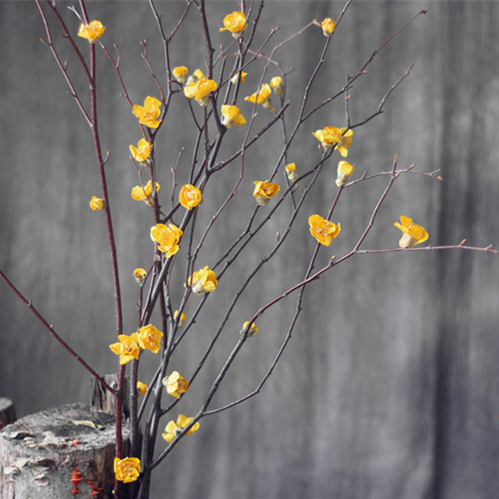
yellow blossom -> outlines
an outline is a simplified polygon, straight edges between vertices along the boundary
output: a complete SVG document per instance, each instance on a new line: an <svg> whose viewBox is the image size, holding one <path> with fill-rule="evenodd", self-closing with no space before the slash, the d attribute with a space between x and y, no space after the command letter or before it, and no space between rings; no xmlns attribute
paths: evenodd
<svg viewBox="0 0 499 499"><path fill-rule="evenodd" d="M284 88L282 82L282 78L279 76L275 76L277 77L273 77L270 81L270 85L273 89L275 93L275 94L279 95L283 92Z"/></svg>
<svg viewBox="0 0 499 499"><path fill-rule="evenodd" d="M187 392L190 384L188 380L183 377L175 370L170 376L163 378L162 382L166 389L168 394L180 399L180 394Z"/></svg>
<svg viewBox="0 0 499 499"><path fill-rule="evenodd" d="M121 334L122 335L118 335L119 342L110 345L110 348L115 354L120 356L120 365L124 365L133 359L138 359L140 354L140 347L138 343L138 333L134 333L130 336Z"/></svg>
<svg viewBox="0 0 499 499"><path fill-rule="evenodd" d="M330 245L333 239L337 237L341 230L341 227L339 223L337 224L331 222L316 214L310 216L308 220L310 232L315 239L321 244L326 246Z"/></svg>
<svg viewBox="0 0 499 499"><path fill-rule="evenodd" d="M253 194L257 203L260 205L266 205L272 197L276 195L280 190L280 186L271 182L267 180L268 181L254 181L255 186Z"/></svg>
<svg viewBox="0 0 499 499"><path fill-rule="evenodd" d="M404 233L399 242L399 246L402 248L410 248L427 240L429 236L427 231L421 226L413 223L411 218L404 216L400 217L402 223L396 222L393 224Z"/></svg>
<svg viewBox="0 0 499 499"><path fill-rule="evenodd" d="M169 444L173 441L177 434L179 434L193 419L193 417L189 417L189 418L182 414L181 413L178 417L176 422L172 420L166 425L165 430L162 434L162 436ZM190 429L186 434L191 434L199 429L199 422L196 422Z"/></svg>
<svg viewBox="0 0 499 499"><path fill-rule="evenodd" d="M178 66L173 69L172 73L175 78L180 84L184 84L186 82L186 78L188 74L188 68L184 66Z"/></svg>
<svg viewBox="0 0 499 499"><path fill-rule="evenodd" d="M202 107L208 106L210 94L216 90L218 85L215 81L207 78L201 70L197 69L189 79L188 82L184 88L184 95L188 98L194 98Z"/></svg>
<svg viewBox="0 0 499 499"><path fill-rule="evenodd" d="M232 128L235 125L243 125L247 123L246 118L242 115L240 110L237 106L233 105L228 105L224 104L221 108L221 112L223 117L222 120L222 124L228 129Z"/></svg>
<svg viewBox="0 0 499 499"><path fill-rule="evenodd" d="M168 258L175 254L179 251L179 246L178 244L183 233L183 231L173 224L165 225L160 223L155 226L151 227L150 235L152 240L158 243L158 248L161 252L166 253L166 258Z"/></svg>
<svg viewBox="0 0 499 499"><path fill-rule="evenodd" d="M138 118L140 123L150 128L156 129L158 127L162 120L158 120L161 113L160 106L161 108L161 101L154 97L149 96L144 99L144 106L134 105L132 110L134 115Z"/></svg>
<svg viewBox="0 0 499 499"><path fill-rule="evenodd" d="M259 331L259 327L256 327L255 323L252 323L250 327L248 327L249 325L249 321L245 321L247 322L244 322L243 327L240 332L240 334L249 337L256 335Z"/></svg>
<svg viewBox="0 0 499 499"><path fill-rule="evenodd" d="M296 181L298 177L298 176L295 163L291 163L287 165L286 165L285 169L288 179L292 182Z"/></svg>
<svg viewBox="0 0 499 499"><path fill-rule="evenodd" d="M225 17L223 21L224 27L219 29L220 33L221 32L228 30L232 33L232 36L236 39L240 37L243 31L247 28L246 17L244 13L240 11L235 11Z"/></svg>
<svg viewBox="0 0 499 499"><path fill-rule="evenodd" d="M139 477L141 472L141 466L140 459L136 458L131 458L129 457L122 459L115 457L114 460L114 472L117 480L126 483L132 482L136 481Z"/></svg>
<svg viewBox="0 0 499 499"><path fill-rule="evenodd" d="M332 35L335 29L336 25L335 21L330 18L325 18L322 22L321 24L324 36L329 37Z"/></svg>
<svg viewBox="0 0 499 499"><path fill-rule="evenodd" d="M82 23L79 28L78 35L83 38L89 40L90 43L95 43L103 34L106 28L102 24L99 20L93 20L90 24L86 25Z"/></svg>
<svg viewBox="0 0 499 499"><path fill-rule="evenodd" d="M185 323L186 319L186 315L182 312L178 321L178 326L176 327L181 328ZM174 314L174 320L176 320L179 314L179 312L177 309Z"/></svg>
<svg viewBox="0 0 499 499"><path fill-rule="evenodd" d="M143 201L147 206L152 206L152 181L148 181L145 187L137 186L133 187L131 192L131 196L134 200L139 201ZM156 181L156 192L160 191L160 186Z"/></svg>
<svg viewBox="0 0 499 499"><path fill-rule="evenodd" d="M133 158L138 162L143 165L147 163L146 162L150 155L150 142L144 139L140 139L136 148L134 145L130 145L129 148Z"/></svg>
<svg viewBox="0 0 499 499"><path fill-rule="evenodd" d="M136 385L137 391L138 396L145 395L147 391L147 384L141 383L143 382L138 381Z"/></svg>
<svg viewBox="0 0 499 499"><path fill-rule="evenodd" d="M99 211L105 209L106 204L104 200L95 196L93 196L90 201L89 204L90 208L94 211Z"/></svg>
<svg viewBox="0 0 499 499"><path fill-rule="evenodd" d="M179 201L182 206L187 210L191 210L197 206L202 203L202 194L200 189L190 184L182 185L179 195Z"/></svg>
<svg viewBox="0 0 499 499"><path fill-rule="evenodd" d="M256 92L249 96L245 97L244 101L254 102L252 103L262 104L262 106L270 110L270 111L274 111L274 107L270 98L270 95L272 91L269 84L263 84L258 92Z"/></svg>
<svg viewBox="0 0 499 499"><path fill-rule="evenodd" d="M321 143L325 151L329 150L333 147L338 150L343 157L348 156L348 149L352 143L353 130L345 128L339 128L331 126L327 126L322 130L318 130L312 133Z"/></svg>
<svg viewBox="0 0 499 499"><path fill-rule="evenodd" d="M205 267L193 273L193 274L188 280L187 285L192 287L192 291L196 294L201 295L207 293L212 292L217 288L218 283L215 272L212 269L211 271L207 265Z"/></svg>
<svg viewBox="0 0 499 499"><path fill-rule="evenodd" d="M338 187L344 186L348 179L354 171L355 165L352 165L346 161L339 161L337 169L337 178L335 182Z"/></svg>
<svg viewBox="0 0 499 499"><path fill-rule="evenodd" d="M156 327L151 324L140 328L138 332L138 342L141 348L149 350L155 354L159 352L161 345L161 338L163 337L163 333L159 331Z"/></svg>
<svg viewBox="0 0 499 499"><path fill-rule="evenodd" d="M241 71L233 76L230 80L231 83L235 85L240 81L241 83L245 83L245 79L247 75L247 73L243 71Z"/></svg>
<svg viewBox="0 0 499 499"><path fill-rule="evenodd" d="M133 273L133 275L137 283L140 284L144 281L147 275L147 271L145 269L141 268L136 268Z"/></svg>

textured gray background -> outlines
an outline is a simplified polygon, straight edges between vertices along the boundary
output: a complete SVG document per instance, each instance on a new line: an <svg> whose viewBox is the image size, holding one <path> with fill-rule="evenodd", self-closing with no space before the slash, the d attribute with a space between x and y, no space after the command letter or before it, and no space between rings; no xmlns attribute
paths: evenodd
<svg viewBox="0 0 499 499"><path fill-rule="evenodd" d="M499 416L498 259L490 254L456 252L371 255L352 259L313 285L306 294L306 307L288 350L262 393L246 404L201 422L201 430L180 443L157 477L155 497L181 499L362 499L492 499L499 496ZM498 2L355 1L335 38L326 69L312 91L317 102L344 82L385 38L423 7L430 10L376 58L370 72L352 93L351 114L355 122L370 114L391 84L414 62L413 74L395 91L383 115L357 131L348 159L357 164L356 175L388 169L396 152L402 167L415 162L423 172L440 168L445 182L414 176L401 178L381 211L365 248L396 246L399 234L392 224L400 214L410 215L429 230L431 244L456 244L464 237L477 246L498 242L499 74ZM101 373L114 371L117 362L107 347L114 337L114 310L104 223L87 205L99 188L90 136L47 49L38 42L44 31L34 2L4 1L0 3L0 103L2 130L0 137L0 266L56 328ZM62 403L88 400L88 375L53 341L4 284L0 284L0 395L14 399L20 416ZM137 141L137 128L125 102L118 95L115 76L102 59L99 65L103 148L113 152L108 169L124 291L125 325L134 328L136 289L127 276L148 259L152 245L144 235L151 223L148 211L129 197L137 179L128 157L128 145ZM147 2L90 2L90 16L107 24L106 44L123 39L123 67L132 99L138 103L155 89L140 58L139 39L148 38L151 60L161 68L161 50ZM222 405L252 390L264 374L282 339L294 304L293 299L261 320L261 332L249 342L214 403ZM377 180L346 192L337 213L344 231L320 260L346 252L358 238L386 181ZM268 271L274 278L244 300L235 317L235 325L294 280L314 245L308 236L287 249L287 256ZM262 36L275 24L282 26L278 42L313 18L337 17L343 2L267 2ZM288 91L295 117L297 102L293 98L317 59L323 39L316 28L281 52L284 69L293 66ZM174 368L192 372L219 316L216 303L227 303L238 283L227 280L195 331L199 338L180 350ZM170 169L181 146L190 144L183 127L185 106L178 100L176 125L164 130L159 139L160 182L166 193L170 188ZM327 124L345 122L342 101L313 117L291 154L299 166L317 158L317 143L308 133ZM277 132L253 150L243 188L251 192L253 178L263 177L275 159ZM193 15L182 36L190 36L188 43L173 43L174 64L201 66L197 17ZM182 403L182 412L193 413L234 340L228 332L219 355L208 364L206 377ZM327 210L333 190L333 177L317 186L300 221L306 231L306 215ZM230 225L217 227L205 255L217 249L245 218L231 217ZM216 27L236 3L208 1L210 20ZM184 2L157 2L169 21L177 20ZM213 197L227 195L234 179L229 175L214 187ZM219 204L207 198L202 207L208 217ZM245 266L258 261L259 255L246 255ZM72 64L76 81L84 88L84 80ZM215 32L215 47L225 39ZM277 217L271 233L285 220Z"/></svg>

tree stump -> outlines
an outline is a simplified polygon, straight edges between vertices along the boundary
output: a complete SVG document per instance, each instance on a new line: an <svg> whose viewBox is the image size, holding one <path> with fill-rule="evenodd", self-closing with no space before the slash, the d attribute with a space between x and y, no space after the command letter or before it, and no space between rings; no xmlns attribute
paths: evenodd
<svg viewBox="0 0 499 499"><path fill-rule="evenodd" d="M13 405L12 401L6 398L0 398L0 431L7 425L12 423L16 420L16 416L15 409Z"/></svg>
<svg viewBox="0 0 499 499"><path fill-rule="evenodd" d="M114 477L113 466L115 439L114 416L90 408L80 403L60 406L27 416L5 427L0 433L0 495L2 499L26 498L35 499L60 499L94 497L106 499L112 496Z"/></svg>

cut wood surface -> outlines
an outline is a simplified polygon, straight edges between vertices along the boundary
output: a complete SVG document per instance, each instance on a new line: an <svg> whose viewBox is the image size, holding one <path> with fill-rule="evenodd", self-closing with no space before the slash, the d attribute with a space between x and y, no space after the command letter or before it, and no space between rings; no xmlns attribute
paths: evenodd
<svg viewBox="0 0 499 499"><path fill-rule="evenodd" d="M114 434L114 416L96 411L80 403L64 405L27 416L4 428L0 435L0 498L5 499L23 498L38 499L65 499L75 496L87 497L100 490L99 498L110 497L113 485Z"/></svg>

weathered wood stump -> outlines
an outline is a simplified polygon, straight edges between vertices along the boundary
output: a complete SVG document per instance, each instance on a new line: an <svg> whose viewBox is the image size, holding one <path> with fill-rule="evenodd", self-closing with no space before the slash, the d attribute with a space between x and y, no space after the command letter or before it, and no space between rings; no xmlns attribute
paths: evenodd
<svg viewBox="0 0 499 499"><path fill-rule="evenodd" d="M11 400L6 398L0 398L0 431L9 424L13 423L16 419L16 415L14 406Z"/></svg>
<svg viewBox="0 0 499 499"><path fill-rule="evenodd" d="M114 417L79 403L61 406L24 417L4 428L0 433L0 495L2 499L26 498L35 499L67 499L71 497L96 497L100 499L111 498L114 478L113 467L115 436Z"/></svg>

